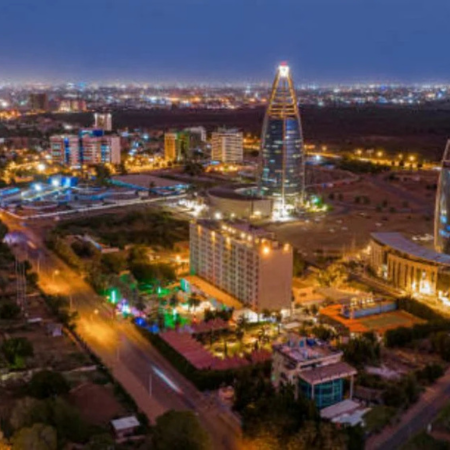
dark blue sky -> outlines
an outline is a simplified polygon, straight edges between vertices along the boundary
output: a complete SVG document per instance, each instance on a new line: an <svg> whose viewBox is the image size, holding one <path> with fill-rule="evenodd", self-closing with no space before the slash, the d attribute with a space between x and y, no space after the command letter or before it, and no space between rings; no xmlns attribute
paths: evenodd
<svg viewBox="0 0 450 450"><path fill-rule="evenodd" d="M0 0L0 79L29 79L170 81L210 80L249 81L270 80L277 62L287 59L295 72L295 82L410 81L450 81L450 0L56 0Z"/></svg>

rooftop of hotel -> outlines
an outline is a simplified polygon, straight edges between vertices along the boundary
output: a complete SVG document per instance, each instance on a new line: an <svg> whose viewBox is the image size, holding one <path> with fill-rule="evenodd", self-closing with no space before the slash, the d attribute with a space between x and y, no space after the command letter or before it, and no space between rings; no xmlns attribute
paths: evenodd
<svg viewBox="0 0 450 450"><path fill-rule="evenodd" d="M403 234L396 232L384 232L379 233L372 233L371 237L382 245L385 245L399 252L409 255L418 259L438 264L450 266L450 255L440 253L417 244L403 236Z"/></svg>
<svg viewBox="0 0 450 450"><path fill-rule="evenodd" d="M196 221L198 224L212 230L223 232L227 232L234 235L235 238L239 238L243 233L245 237L250 236L254 238L262 238L270 240L275 240L273 233L267 231L261 228L252 225L246 222L236 221L227 221L223 220L221 221L213 220L204 219Z"/></svg>
<svg viewBox="0 0 450 450"><path fill-rule="evenodd" d="M310 361L317 360L337 355L342 353L341 351L334 349L318 340L310 338L296 336L290 338L288 342L286 343L274 346L274 350L279 352L298 363L302 363Z"/></svg>

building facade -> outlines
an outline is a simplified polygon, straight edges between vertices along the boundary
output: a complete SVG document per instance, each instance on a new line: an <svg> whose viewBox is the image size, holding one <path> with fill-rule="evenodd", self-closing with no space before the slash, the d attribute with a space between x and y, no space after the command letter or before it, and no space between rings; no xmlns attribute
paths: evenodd
<svg viewBox="0 0 450 450"><path fill-rule="evenodd" d="M317 407L321 409L333 405L342 401L344 397L344 378L350 378L350 400L353 395L353 380L358 371L342 360L343 353L315 340L291 334L287 343L274 345L272 359L272 383L277 389L282 385L294 385L297 396L300 391L309 399L314 401Z"/></svg>
<svg viewBox="0 0 450 450"><path fill-rule="evenodd" d="M435 246L436 251L450 254L450 140L448 140L442 161L437 190L435 212L435 228L434 232Z"/></svg>
<svg viewBox="0 0 450 450"><path fill-rule="evenodd" d="M293 269L293 248L287 244L283 245L272 238L271 234L247 224L202 220L190 224L190 273L202 278L223 291L231 295L246 305L259 312L265 309L274 310L287 309L291 308L291 296Z"/></svg>
<svg viewBox="0 0 450 450"><path fill-rule="evenodd" d="M97 128L102 129L106 131L112 131L112 114L110 113L94 113L94 128Z"/></svg>
<svg viewBox="0 0 450 450"><path fill-rule="evenodd" d="M202 127L198 127L175 132L167 132L164 136L164 155L166 161L177 162L181 162L195 158L201 154L199 153L203 148L203 131Z"/></svg>
<svg viewBox="0 0 450 450"><path fill-rule="evenodd" d="M220 129L212 133L211 142L211 161L219 161L225 163L239 163L243 161L243 133L235 129Z"/></svg>
<svg viewBox="0 0 450 450"><path fill-rule="evenodd" d="M372 233L370 243L369 266L374 273L395 288L406 292L432 296L447 297L450 285L450 256L421 246L407 239L400 233Z"/></svg>
<svg viewBox="0 0 450 450"><path fill-rule="evenodd" d="M72 135L59 135L50 137L50 145L52 160L62 165L72 166L76 166L100 164L120 164L121 158L121 145L119 136L106 136L102 135L98 136L87 133L86 134L80 133L80 136Z"/></svg>
<svg viewBox="0 0 450 450"><path fill-rule="evenodd" d="M31 111L48 111L49 109L49 102L47 93L31 93L29 96L29 107Z"/></svg>
<svg viewBox="0 0 450 450"><path fill-rule="evenodd" d="M281 212L296 206L303 200L305 185L305 161L303 137L296 95L288 65L282 64L278 69L272 89L264 121L261 139L260 174L260 188L263 195L273 197L276 202L275 207Z"/></svg>

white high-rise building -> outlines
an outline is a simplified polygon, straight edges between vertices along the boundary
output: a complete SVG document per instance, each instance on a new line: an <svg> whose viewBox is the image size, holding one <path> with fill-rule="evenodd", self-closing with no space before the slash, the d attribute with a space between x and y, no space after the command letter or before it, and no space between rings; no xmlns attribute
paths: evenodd
<svg viewBox="0 0 450 450"><path fill-rule="evenodd" d="M225 292L231 295L246 305L259 312L265 309L272 310L287 309L291 308L293 267L293 250L289 244L282 244L274 239L271 233L244 223L231 223L223 221L201 220L190 224L190 273L203 279Z"/></svg>
<svg viewBox="0 0 450 450"><path fill-rule="evenodd" d="M102 129L106 131L112 131L112 114L110 113L94 113L94 128L97 128Z"/></svg>
<svg viewBox="0 0 450 450"><path fill-rule="evenodd" d="M211 146L211 160L226 163L238 163L243 161L243 133L235 129L220 129L217 131L212 133Z"/></svg>

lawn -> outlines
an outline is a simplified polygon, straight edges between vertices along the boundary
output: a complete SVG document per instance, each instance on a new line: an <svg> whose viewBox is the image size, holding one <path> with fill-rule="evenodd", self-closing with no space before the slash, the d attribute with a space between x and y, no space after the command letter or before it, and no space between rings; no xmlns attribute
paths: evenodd
<svg viewBox="0 0 450 450"><path fill-rule="evenodd" d="M360 323L366 327L371 330L378 331L384 331L390 329L401 327L410 327L418 323L422 323L423 321L407 313L401 310L377 315L371 317L363 318L359 319Z"/></svg>
<svg viewBox="0 0 450 450"><path fill-rule="evenodd" d="M423 431L416 435L401 447L401 450L450 450L450 445L449 443L437 440Z"/></svg>
<svg viewBox="0 0 450 450"><path fill-rule="evenodd" d="M396 413L396 409L391 407L382 405L374 407L364 415L365 427L368 433L376 433L380 431L387 425L391 422Z"/></svg>

